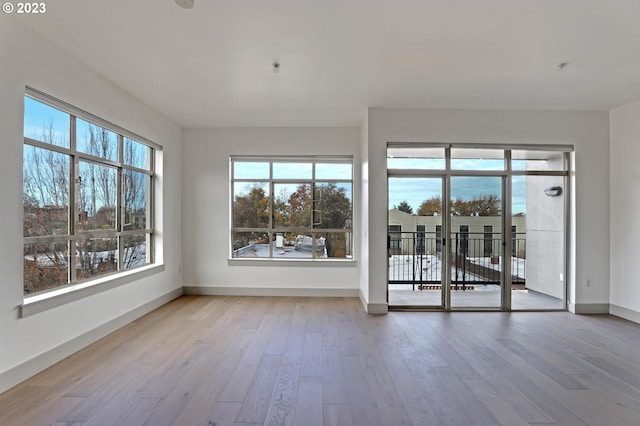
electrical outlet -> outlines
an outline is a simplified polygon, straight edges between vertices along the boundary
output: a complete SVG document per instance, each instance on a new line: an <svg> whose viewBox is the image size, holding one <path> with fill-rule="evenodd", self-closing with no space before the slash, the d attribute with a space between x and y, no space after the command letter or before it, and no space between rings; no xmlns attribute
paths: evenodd
<svg viewBox="0 0 640 426"><path fill-rule="evenodd" d="M178 268L178 273L181 274L182 272L182 265L179 265Z"/></svg>
<svg viewBox="0 0 640 426"><path fill-rule="evenodd" d="M592 284L591 279L586 279L585 284L586 287L591 287Z"/></svg>

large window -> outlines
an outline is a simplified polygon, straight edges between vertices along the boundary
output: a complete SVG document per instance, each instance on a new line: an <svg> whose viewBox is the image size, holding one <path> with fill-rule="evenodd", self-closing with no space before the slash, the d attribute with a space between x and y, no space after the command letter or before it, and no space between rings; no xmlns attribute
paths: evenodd
<svg viewBox="0 0 640 426"><path fill-rule="evenodd" d="M153 262L153 239L154 235L152 203L154 175L154 156L158 146L116 126L32 89L27 89L24 104L23 206L24 210L23 232L24 238L24 295L30 295L98 277L143 266Z"/></svg>
<svg viewBox="0 0 640 426"><path fill-rule="evenodd" d="M353 162L351 157L304 157L265 158L231 157L232 194L231 250L233 258L309 259L325 259L329 258L352 259L352 220Z"/></svg>

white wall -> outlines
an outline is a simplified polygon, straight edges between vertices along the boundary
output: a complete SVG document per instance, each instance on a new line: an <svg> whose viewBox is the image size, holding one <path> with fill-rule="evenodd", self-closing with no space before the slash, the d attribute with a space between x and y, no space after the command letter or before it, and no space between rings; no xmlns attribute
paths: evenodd
<svg viewBox="0 0 640 426"><path fill-rule="evenodd" d="M570 264L575 264L576 275L569 277L569 293L570 309L581 311L608 311L609 293L609 268L608 264L609 240L609 139L608 116L607 112L500 111L405 109L370 108L368 120L369 143L368 147L369 177L368 183L369 207L369 304L386 304L386 265L387 185L385 172L386 163L386 145L389 141L412 142L531 144L575 144L575 227L575 259L570 259ZM585 285L587 278L591 284L590 288Z"/></svg>
<svg viewBox="0 0 640 426"><path fill-rule="evenodd" d="M560 299L564 297L563 289L565 263L563 258L565 254L565 207L566 187L563 177L555 176L526 176L526 252L527 256L526 271L526 285L528 289ZM561 157L548 161L547 170L561 170L565 160ZM545 188L559 186L564 190L560 196L548 196L544 193Z"/></svg>
<svg viewBox="0 0 640 426"><path fill-rule="evenodd" d="M640 101L620 107L610 112L611 139L611 156L610 160L611 178L611 251L610 255L611 275L611 312L640 323L640 279L638 275L638 243L640 236Z"/></svg>
<svg viewBox="0 0 640 426"><path fill-rule="evenodd" d="M361 196L360 237L360 297L367 311L369 311L368 307L369 295L369 224L369 174L368 151L368 110L363 111L363 121L361 127L360 142L361 164L361 174L360 178L361 190L360 189Z"/></svg>
<svg viewBox="0 0 640 426"><path fill-rule="evenodd" d="M127 94L47 41L6 17L2 17L0 28L0 128L2 132L0 163L0 218L0 240L3 244L0 259L0 303L0 392L41 368L45 367L111 329L110 324L141 310L158 300L180 291L182 283L178 268L181 261L181 171L180 128ZM158 201L164 207L158 218L159 238L164 244L164 251L160 250L166 264L164 270L149 277L115 287L82 299L23 318L18 318L19 307L23 302L22 285L22 150L23 100L25 85L29 85L143 136L163 146L164 169L161 179L164 190Z"/></svg>
<svg viewBox="0 0 640 426"><path fill-rule="evenodd" d="M360 284L358 264L360 224L354 223L354 254L357 262L310 262L242 260L229 261L230 209L229 161L230 155L353 155L355 159L354 193L354 217L359 217L360 177L360 128L217 128L213 129L187 129L183 131L184 261L184 281L187 293L212 294L357 295Z"/></svg>

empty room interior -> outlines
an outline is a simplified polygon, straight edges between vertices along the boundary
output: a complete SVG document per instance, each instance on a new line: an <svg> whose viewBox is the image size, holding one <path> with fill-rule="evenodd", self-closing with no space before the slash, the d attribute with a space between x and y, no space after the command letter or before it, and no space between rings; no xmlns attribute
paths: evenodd
<svg viewBox="0 0 640 426"><path fill-rule="evenodd" d="M640 423L640 283L636 273L635 237L640 237L640 3L634 0L484 0L312 1L110 0L48 0L32 3L4 2L0 20L1 237L0 279L0 425L535 425L636 425Z"/></svg>

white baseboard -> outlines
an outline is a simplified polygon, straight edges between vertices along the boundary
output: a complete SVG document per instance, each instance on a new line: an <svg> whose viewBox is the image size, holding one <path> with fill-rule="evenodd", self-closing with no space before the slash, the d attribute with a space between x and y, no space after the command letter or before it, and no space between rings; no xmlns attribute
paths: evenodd
<svg viewBox="0 0 640 426"><path fill-rule="evenodd" d="M368 299L367 299L364 294L360 289L359 293L359 297L363 306L365 310L368 314L376 315L381 314L388 314L388 303L369 303Z"/></svg>
<svg viewBox="0 0 640 426"><path fill-rule="evenodd" d="M640 312L619 306L612 304L610 306L610 312L611 314L628 320L640 324Z"/></svg>
<svg viewBox="0 0 640 426"><path fill-rule="evenodd" d="M185 295L208 295L231 296L272 296L315 297L358 297L358 289L315 288L284 288L262 287L258 288L254 287L219 287L184 286L183 289Z"/></svg>
<svg viewBox="0 0 640 426"><path fill-rule="evenodd" d="M370 314L374 315L383 314L388 314L388 304L386 303L368 303L367 306L367 313Z"/></svg>
<svg viewBox="0 0 640 426"><path fill-rule="evenodd" d="M176 298L183 294L183 288L178 288L163 295L139 307L120 316L59 345L4 372L0 373L0 393L5 391L51 366L113 332Z"/></svg>
<svg viewBox="0 0 640 426"><path fill-rule="evenodd" d="M570 303L568 307L569 311L576 314L608 314L610 311L610 305L607 303Z"/></svg>

